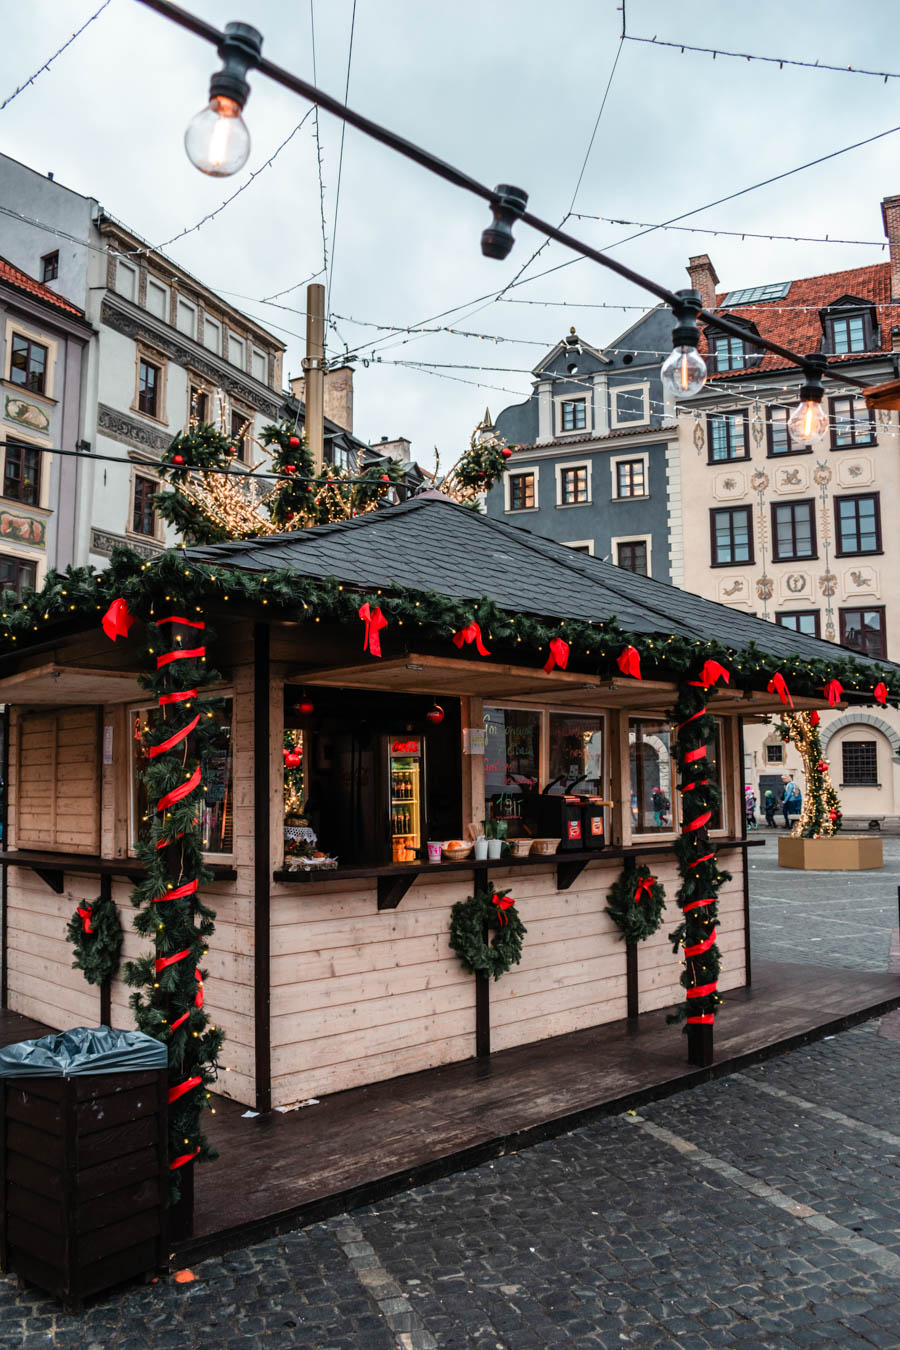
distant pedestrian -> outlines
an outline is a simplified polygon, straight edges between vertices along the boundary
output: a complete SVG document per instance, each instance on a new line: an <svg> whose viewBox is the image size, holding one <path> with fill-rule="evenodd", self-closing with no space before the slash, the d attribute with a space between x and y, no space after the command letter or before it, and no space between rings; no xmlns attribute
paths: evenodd
<svg viewBox="0 0 900 1350"><path fill-rule="evenodd" d="M775 795L771 788L765 790L763 801L766 823L771 828L776 828L775 814L777 803Z"/></svg>
<svg viewBox="0 0 900 1350"><path fill-rule="evenodd" d="M745 785L745 811L747 826L748 829L756 830L758 828L756 814L757 799L751 785Z"/></svg>
<svg viewBox="0 0 900 1350"><path fill-rule="evenodd" d="M785 784L782 797L782 807L786 830L791 828L790 815L800 814L802 798L799 788L792 778L783 774L783 780Z"/></svg>

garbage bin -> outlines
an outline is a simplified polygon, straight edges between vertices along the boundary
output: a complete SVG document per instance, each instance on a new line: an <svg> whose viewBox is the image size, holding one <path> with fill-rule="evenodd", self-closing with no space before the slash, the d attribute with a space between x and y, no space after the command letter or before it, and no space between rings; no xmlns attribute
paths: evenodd
<svg viewBox="0 0 900 1350"><path fill-rule="evenodd" d="M68 1307L123 1280L165 1269L167 1257L168 1160L167 1155L167 1047L145 1034L101 1027L74 1029L0 1049L0 1165L2 1169L3 1203L0 1230L0 1266L56 1296Z"/></svg>

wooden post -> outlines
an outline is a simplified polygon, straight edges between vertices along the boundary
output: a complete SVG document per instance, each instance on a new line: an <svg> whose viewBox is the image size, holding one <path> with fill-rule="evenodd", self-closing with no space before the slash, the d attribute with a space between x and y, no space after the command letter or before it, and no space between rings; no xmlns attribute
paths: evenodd
<svg viewBox="0 0 900 1350"><path fill-rule="evenodd" d="M5 1010L8 1006L8 867L3 863L0 884L0 964L0 1006ZM4 851L9 849L8 822L10 708L6 704L0 722L0 734L2 738L2 786L0 790L0 835Z"/></svg>
<svg viewBox="0 0 900 1350"><path fill-rule="evenodd" d="M255 1109L263 1114L271 1109L270 954L271 843L270 832L270 632L268 624L254 624L254 822L254 1010L255 1032Z"/></svg>
<svg viewBox="0 0 900 1350"><path fill-rule="evenodd" d="M610 797L613 802L608 841L611 846L628 847L632 842L631 790L627 711L621 710L610 710L608 717L610 740Z"/></svg>
<svg viewBox="0 0 900 1350"><path fill-rule="evenodd" d="M325 288L322 284L314 283L307 286L306 355L301 363L304 374L305 427L308 445L311 452L315 471L319 470L324 462L324 307Z"/></svg>
<svg viewBox="0 0 900 1350"><path fill-rule="evenodd" d="M632 1020L637 1019L639 1010L638 963L638 951L637 944L633 942L626 942L626 977L627 1019Z"/></svg>
<svg viewBox="0 0 900 1350"><path fill-rule="evenodd" d="M748 987L752 983L751 950L750 911L749 862L748 852L745 848L742 852L743 882L743 907L745 958L745 982ZM739 716L736 720L736 754L741 767L741 798L744 798L744 731L743 718ZM741 812L741 823L740 838L747 839L747 814L745 808ZM732 780L736 776L732 773Z"/></svg>
<svg viewBox="0 0 900 1350"><path fill-rule="evenodd" d="M100 984L100 1025L111 1026L111 980L108 978ZM112 900L112 876L108 871L100 876L100 899L104 901Z"/></svg>
<svg viewBox="0 0 900 1350"><path fill-rule="evenodd" d="M491 1052L490 1039L490 976L485 972L480 972L475 975L476 1011L476 1058L488 1058ZM484 867L475 867L473 879L474 893L488 888L488 869ZM485 923L483 935L486 944L489 939L489 926Z"/></svg>
<svg viewBox="0 0 900 1350"><path fill-rule="evenodd" d="M687 1026L688 1054L689 1062L693 1065L701 1067L708 1067L714 1063L714 1026L707 1024L697 1024Z"/></svg>

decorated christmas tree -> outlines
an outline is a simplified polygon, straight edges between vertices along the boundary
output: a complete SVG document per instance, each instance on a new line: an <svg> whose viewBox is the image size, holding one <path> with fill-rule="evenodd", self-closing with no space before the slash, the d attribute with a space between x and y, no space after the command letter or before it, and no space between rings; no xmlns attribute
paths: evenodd
<svg viewBox="0 0 900 1350"><path fill-rule="evenodd" d="M784 742L795 745L801 756L804 771L805 783L801 813L792 830L792 834L808 838L829 837L841 829L842 817L839 798L830 778L829 765L823 756L819 727L820 717L818 711L807 712L785 712L778 726L778 732Z"/></svg>

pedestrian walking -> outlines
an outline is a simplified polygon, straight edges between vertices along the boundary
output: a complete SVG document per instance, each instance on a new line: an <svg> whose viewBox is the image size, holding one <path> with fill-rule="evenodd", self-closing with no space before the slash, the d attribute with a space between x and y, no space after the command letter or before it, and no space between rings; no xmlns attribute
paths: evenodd
<svg viewBox="0 0 900 1350"><path fill-rule="evenodd" d="M757 799L751 785L745 785L745 809L746 821L748 830L755 830L758 828L756 814Z"/></svg>
<svg viewBox="0 0 900 1350"><path fill-rule="evenodd" d="M782 780L785 784L782 797L782 807L786 830L791 828L790 816L801 812L802 796L796 783L787 775L783 775Z"/></svg>
<svg viewBox="0 0 900 1350"><path fill-rule="evenodd" d="M766 825L773 829L777 827L775 817L777 802L774 792L770 788L765 791L763 802L765 814Z"/></svg>

